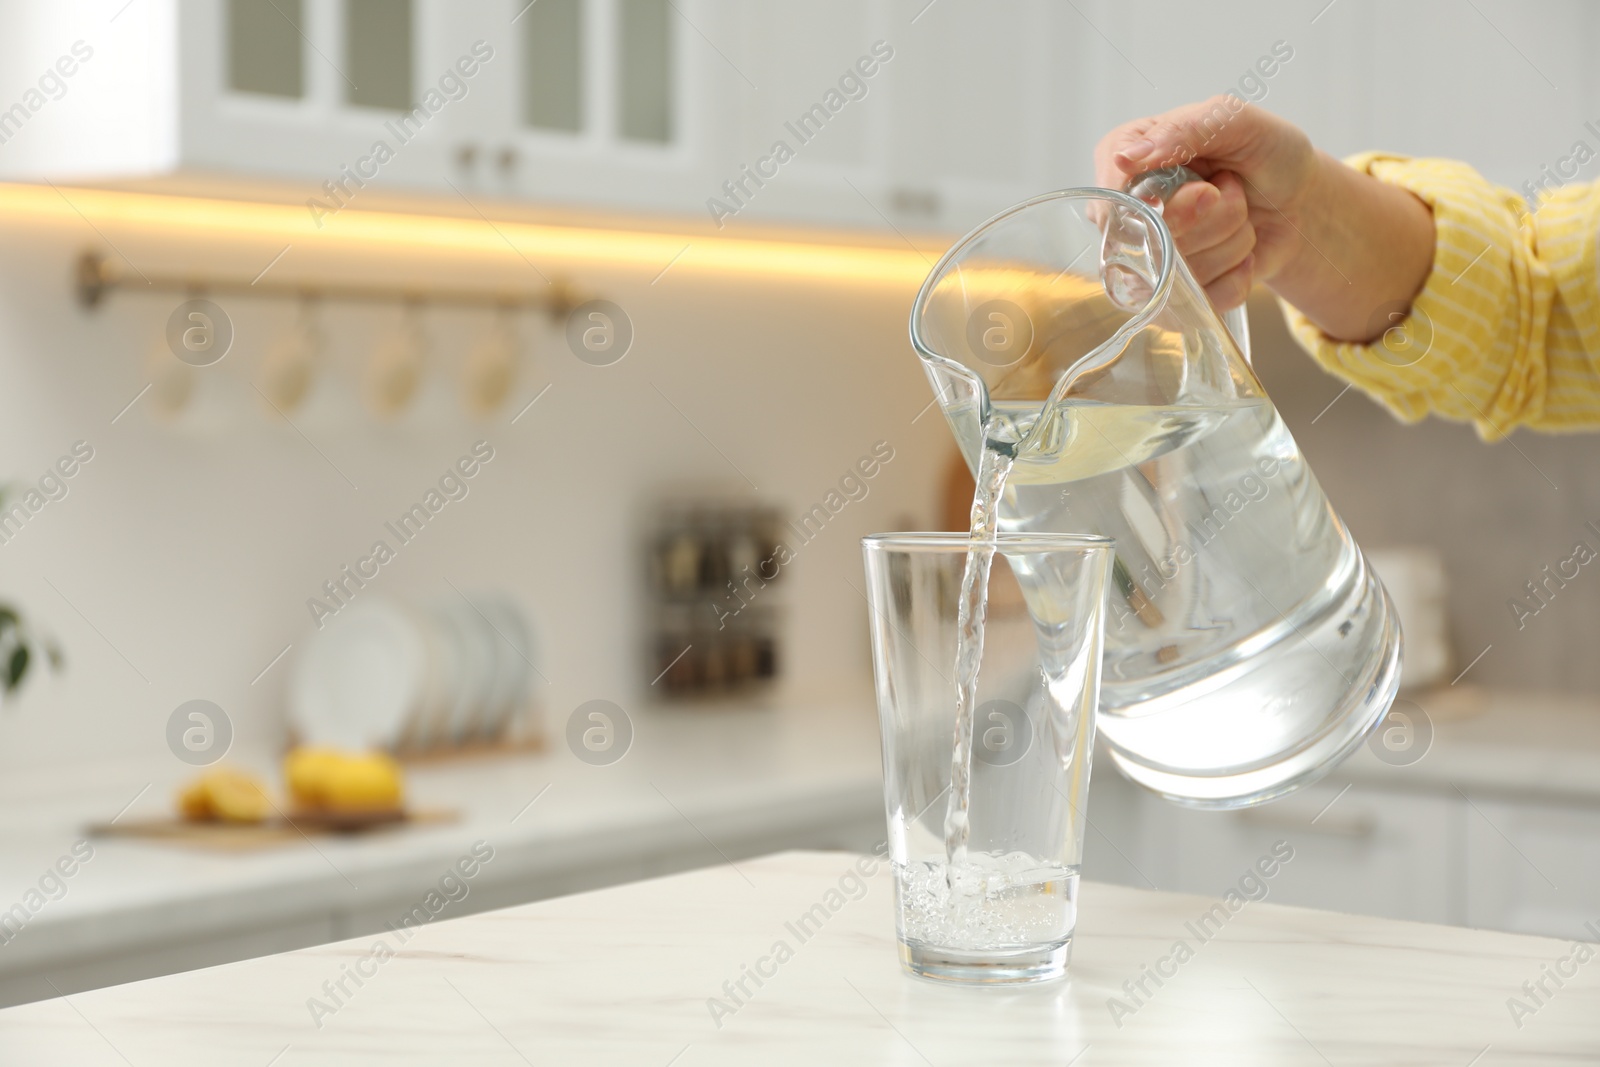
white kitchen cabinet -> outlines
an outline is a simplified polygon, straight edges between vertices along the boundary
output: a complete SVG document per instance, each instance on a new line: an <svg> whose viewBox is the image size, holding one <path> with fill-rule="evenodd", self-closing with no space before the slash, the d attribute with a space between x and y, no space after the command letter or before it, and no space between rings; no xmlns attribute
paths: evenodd
<svg viewBox="0 0 1600 1067"><path fill-rule="evenodd" d="M1203 812L1175 807L1150 798L1155 808L1144 821L1150 830L1143 847L1150 877L1163 887L1218 897L1237 885L1259 858L1269 855L1276 841L1288 842L1295 854L1267 884L1272 902L1418 921L1457 923L1464 921L1463 864L1464 805L1459 798L1355 786L1335 800L1344 783L1319 783L1278 801L1237 812Z"/></svg>
<svg viewBox="0 0 1600 1067"><path fill-rule="evenodd" d="M534 202L704 217L705 202L735 170L740 101L753 90L736 58L740 11L720 0L541 0L474 0L492 11L492 39L506 42L506 61L485 69L485 124L461 145L475 156L460 180L495 195Z"/></svg>
<svg viewBox="0 0 1600 1067"><path fill-rule="evenodd" d="M716 38L731 38L731 9L685 0L338 0L98 0L75 5L12 5L0 14L0 51L12 71L51 71L59 60L74 69L61 96L24 115L0 156L0 177L92 181L224 175L304 186L305 194L337 209L369 188L506 196L538 201L682 212L698 207L713 186L718 144L731 144L734 70L716 57Z"/></svg>
<svg viewBox="0 0 1600 1067"><path fill-rule="evenodd" d="M1562 938L1593 940L1595 935L1584 928L1585 923L1600 923L1600 814L1594 808L1488 798L1472 794L1466 818L1467 925Z"/></svg>
<svg viewBox="0 0 1600 1067"><path fill-rule="evenodd" d="M886 196L891 209L899 205L906 221L962 231L1020 200L1052 188L1049 166L1053 147L1063 135L1056 122L1072 99L1055 91L1053 74L1081 63L1082 49L1051 38L1051 5L1035 0L1007 0L979 5L964 3L926 5L925 0L910 0L892 6L901 18L919 8L922 15L899 30L904 43L890 71L889 188Z"/></svg>
<svg viewBox="0 0 1600 1067"><path fill-rule="evenodd" d="M753 220L830 221L882 229L878 206L888 189L888 140L893 70L901 55L890 26L889 5L881 0L784 0L746 6L741 12L735 61L757 85L741 87L736 158L701 196L735 211L713 220L709 205L696 204L703 218L734 229ZM882 40L892 56L886 62L873 54L873 45ZM735 183L731 193L722 183Z"/></svg>
<svg viewBox="0 0 1600 1067"><path fill-rule="evenodd" d="M860 100L849 103L768 182L738 212L739 220L771 219L957 233L1029 195L1093 181L1093 147L1104 132L1124 121L1229 91L1301 124L1320 146L1341 155L1368 148L1455 155L1516 186L1568 152L1600 98L1582 56L1600 21L1592 6L1565 0L1542 7L1535 25L1504 0L1465 9L1442 0L1390 6L1364 0L1301 4L1247 0L1183 6L1152 0L1088 0L1070 5L1018 0L831 0L810 4L781 0L744 9L737 61L760 87L742 86L741 154L726 180L787 134L784 125L824 95L853 57L881 39L895 50ZM1461 90L1460 64L1515 72L1516 93L1490 78ZM1421 112L1395 102L1436 99L1438 104Z"/></svg>
<svg viewBox="0 0 1600 1067"><path fill-rule="evenodd" d="M218 173L304 182L307 196L329 196L322 182L342 183L344 196L358 195L364 181L402 182L445 171L447 132L480 107L470 90L406 126L395 122L406 112L393 103L437 78L471 47L474 26L443 34L431 4L374 5L364 0L149 0L126 6L110 0L38 9L14 4L0 18L14 63L26 70L42 69L79 40L89 51L62 98L39 109L17 133L1 165L5 176L97 181ZM346 23L364 27L379 47L357 47ZM362 164L378 141L385 141L394 157ZM348 72L363 74L364 91Z"/></svg>
<svg viewBox="0 0 1600 1067"><path fill-rule="evenodd" d="M756 74L760 92L747 93L740 140L742 163L753 164L782 141L795 153L738 211L738 218L844 224L872 229L962 231L1021 199L1058 186L1053 169L1066 143L1081 149L1084 137L1070 117L1082 42L1052 38L1053 6L1041 0L1004 0L982 3L911 0L826 0L820 4L786 0L745 8L739 61ZM833 108L818 129L797 124L820 105Z"/></svg>
<svg viewBox="0 0 1600 1067"><path fill-rule="evenodd" d="M1238 812L1202 812L1173 806L1119 779L1107 783L1104 772L1096 781L1089 814L1095 826L1087 843L1086 875L1095 879L1221 896L1279 839L1293 846L1295 855L1270 882L1268 899L1278 903L1404 919L1455 924L1561 938L1594 938L1583 924L1600 920L1600 807L1579 802L1564 803L1435 787L1406 792L1358 782L1340 796L1347 779L1319 783L1280 800Z"/></svg>
<svg viewBox="0 0 1600 1067"><path fill-rule="evenodd" d="M0 177L94 182L226 176L273 182L336 207L372 188L659 214L714 231L773 221L876 230L959 232L1027 196L1092 180L1092 146L1115 123L1230 90L1302 124L1320 146L1341 154L1371 147L1457 156L1518 189L1596 138L1591 128L1600 88L1588 59L1600 12L1578 0L1549 0L1532 19L1509 0L1299 3L1241 0L1187 6L1142 0L762 0L140 0L83 0L70 4L11 4L0 15ZM826 113L804 137L790 128L821 105ZM770 157L781 140L793 155L779 164ZM1461 70L1493 71L1494 77L1461 78Z"/></svg>
<svg viewBox="0 0 1600 1067"><path fill-rule="evenodd" d="M0 51L12 71L48 70L62 55L77 68L64 95L30 114L0 156L0 177L94 182L222 176L277 182L334 211L376 188L676 215L710 227L760 220L892 229L959 230L1028 195L1056 186L1062 159L1084 160L1093 130L1076 117L1087 38L1055 29L1062 15L1043 0L1013 0L981 5L953 0L831 0L744 5L728 0L240 0L95 0L37 10L21 5L0 12ZM69 52L79 40L93 55L80 63ZM780 140L793 155L777 164L770 156ZM718 219L713 199L734 210Z"/></svg>
<svg viewBox="0 0 1600 1067"><path fill-rule="evenodd" d="M482 4L394 3L382 5L365 0L309 0L287 5L275 0L261 13L254 0L181 2L176 20L180 59L175 145L165 167L175 171L220 172L291 180L335 212L346 203L358 203L367 187L441 187L456 174L459 147L479 139L492 122L492 102L484 81L496 64L512 61L492 40L493 23ZM277 29L289 49L299 43L303 95L282 95L241 88L234 59L252 47L235 17L247 11ZM371 38L378 46L356 43Z"/></svg>

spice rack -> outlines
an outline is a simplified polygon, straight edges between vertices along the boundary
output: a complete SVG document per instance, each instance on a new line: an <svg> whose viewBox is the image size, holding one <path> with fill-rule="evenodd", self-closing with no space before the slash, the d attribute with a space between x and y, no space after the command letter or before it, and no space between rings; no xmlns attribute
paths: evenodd
<svg viewBox="0 0 1600 1067"><path fill-rule="evenodd" d="M646 537L650 603L646 612L648 684L668 699L689 701L753 693L769 687L777 679L782 661L780 631L786 582L778 549L781 521L776 510L764 505L705 499L659 504Z"/></svg>

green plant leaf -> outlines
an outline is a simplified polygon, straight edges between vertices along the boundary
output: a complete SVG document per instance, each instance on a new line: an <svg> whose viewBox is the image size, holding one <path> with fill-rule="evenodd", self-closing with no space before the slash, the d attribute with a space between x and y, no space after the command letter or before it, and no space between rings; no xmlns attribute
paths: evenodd
<svg viewBox="0 0 1600 1067"><path fill-rule="evenodd" d="M19 685L26 673L30 660L30 653L27 645L19 645L12 653L6 668L5 687L7 691L14 690Z"/></svg>

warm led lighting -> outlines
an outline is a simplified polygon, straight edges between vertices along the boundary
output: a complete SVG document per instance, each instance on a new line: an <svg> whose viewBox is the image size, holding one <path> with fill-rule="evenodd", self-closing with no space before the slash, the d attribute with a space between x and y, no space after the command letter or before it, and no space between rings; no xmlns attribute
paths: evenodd
<svg viewBox="0 0 1600 1067"><path fill-rule="evenodd" d="M119 225L199 236L252 236L287 242L320 240L365 246L504 257L513 248L534 263L592 263L633 266L655 273L681 255L674 267L740 274L797 275L823 280L878 283L915 288L927 274L938 254L906 249L565 226L349 209L324 218L320 229L303 206L77 188L64 189L22 184L0 184L0 213L78 219L79 213L96 227Z"/></svg>

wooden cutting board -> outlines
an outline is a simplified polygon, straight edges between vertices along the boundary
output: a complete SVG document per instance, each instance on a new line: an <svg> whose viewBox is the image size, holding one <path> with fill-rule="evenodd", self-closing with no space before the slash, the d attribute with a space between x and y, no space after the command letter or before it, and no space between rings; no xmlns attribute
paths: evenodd
<svg viewBox="0 0 1600 1067"><path fill-rule="evenodd" d="M159 817L90 824L86 832L95 837L139 839L222 852L245 852L288 845L322 836L352 837L390 831L410 826L446 824L457 820L460 813L444 810L415 810L346 814L318 813L297 813L291 818L277 818L254 824L186 820L175 817Z"/></svg>

